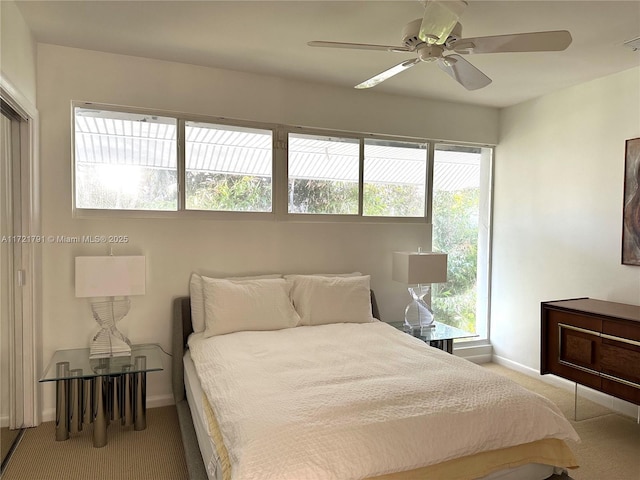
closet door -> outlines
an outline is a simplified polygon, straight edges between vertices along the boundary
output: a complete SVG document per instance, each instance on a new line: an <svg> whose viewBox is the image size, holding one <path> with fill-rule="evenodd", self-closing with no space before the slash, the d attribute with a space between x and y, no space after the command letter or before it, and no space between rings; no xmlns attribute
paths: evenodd
<svg viewBox="0 0 640 480"><path fill-rule="evenodd" d="M20 121L20 117L3 103L1 108L0 127L0 344L0 452L3 465L23 425L24 413L22 402L17 401L17 392L21 392L22 374L21 354L22 340L22 293L19 281L22 253L21 222Z"/></svg>

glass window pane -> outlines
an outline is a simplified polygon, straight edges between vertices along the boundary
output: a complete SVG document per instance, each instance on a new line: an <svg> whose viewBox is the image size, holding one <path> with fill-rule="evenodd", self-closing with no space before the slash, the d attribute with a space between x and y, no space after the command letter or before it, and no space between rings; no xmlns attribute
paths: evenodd
<svg viewBox="0 0 640 480"><path fill-rule="evenodd" d="M490 193L489 166L491 149L443 145L436 145L434 163L433 200L433 250L448 253L448 283L433 285L432 304L438 320L470 332L477 332L482 336L486 336L486 307L488 303L488 240L489 222L487 197Z"/></svg>
<svg viewBox="0 0 640 480"><path fill-rule="evenodd" d="M185 150L186 174L186 209L202 210L257 212L272 212L272 131L186 121L185 128L186 146Z"/></svg>
<svg viewBox="0 0 640 480"><path fill-rule="evenodd" d="M299 134L289 134L288 151L288 213L321 214L358 214L359 170L359 141L354 139Z"/></svg>
<svg viewBox="0 0 640 480"><path fill-rule="evenodd" d="M363 211L364 216L424 217L425 213L425 193L427 145L416 143L365 139Z"/></svg>
<svg viewBox="0 0 640 480"><path fill-rule="evenodd" d="M177 166L176 121L172 118L79 108L75 108L75 196L77 208L102 209L151 210L177 210Z"/></svg>

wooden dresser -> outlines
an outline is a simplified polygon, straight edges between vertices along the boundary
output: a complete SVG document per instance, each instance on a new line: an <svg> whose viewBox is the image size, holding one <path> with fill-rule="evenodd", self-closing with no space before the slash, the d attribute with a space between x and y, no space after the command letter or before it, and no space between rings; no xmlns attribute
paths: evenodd
<svg viewBox="0 0 640 480"><path fill-rule="evenodd" d="M586 298L545 302L541 303L541 374L553 374L636 404L640 405L640 306L630 305Z"/></svg>

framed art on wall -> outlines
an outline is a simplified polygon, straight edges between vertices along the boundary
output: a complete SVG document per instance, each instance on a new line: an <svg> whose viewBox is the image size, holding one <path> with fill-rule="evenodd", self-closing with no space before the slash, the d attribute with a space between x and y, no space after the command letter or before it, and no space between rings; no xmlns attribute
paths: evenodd
<svg viewBox="0 0 640 480"><path fill-rule="evenodd" d="M640 266L640 138L626 140L625 157L623 222L622 245L622 264Z"/></svg>

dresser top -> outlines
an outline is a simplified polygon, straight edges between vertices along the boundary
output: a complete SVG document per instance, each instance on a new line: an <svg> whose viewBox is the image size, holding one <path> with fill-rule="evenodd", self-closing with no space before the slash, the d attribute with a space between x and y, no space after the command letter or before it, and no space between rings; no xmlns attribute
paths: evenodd
<svg viewBox="0 0 640 480"><path fill-rule="evenodd" d="M560 309L576 311L597 315L601 315L640 322L640 305L634 305L619 303L588 298L581 298L577 299L571 299L547 302L543 302L544 305Z"/></svg>

